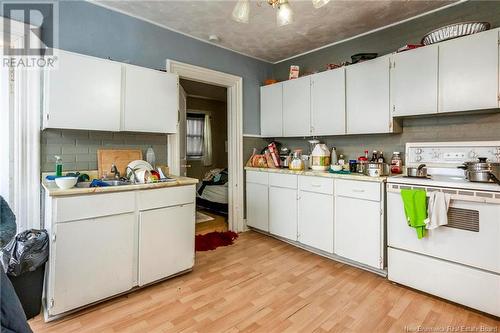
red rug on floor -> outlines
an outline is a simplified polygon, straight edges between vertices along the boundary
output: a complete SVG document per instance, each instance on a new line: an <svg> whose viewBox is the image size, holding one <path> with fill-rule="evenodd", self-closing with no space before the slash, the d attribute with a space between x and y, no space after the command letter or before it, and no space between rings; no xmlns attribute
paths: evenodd
<svg viewBox="0 0 500 333"><path fill-rule="evenodd" d="M207 251L216 249L217 247L224 246L232 245L234 240L238 237L237 233L230 231L224 232L211 232L206 234L200 235L195 235L195 251Z"/></svg>

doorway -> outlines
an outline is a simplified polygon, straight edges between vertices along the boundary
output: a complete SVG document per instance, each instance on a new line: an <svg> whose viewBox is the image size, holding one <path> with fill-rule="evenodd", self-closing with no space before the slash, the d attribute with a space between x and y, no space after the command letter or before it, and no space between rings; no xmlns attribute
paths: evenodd
<svg viewBox="0 0 500 333"><path fill-rule="evenodd" d="M180 79L188 80L226 88L226 98L227 109L227 149L228 171L227 193L228 199L228 215L227 217L228 229L237 232L245 231L245 226L243 216L243 155L242 102L242 78L237 76L171 60L166 60L167 72L178 74ZM177 175L181 174L181 133L182 126L179 122L179 129L176 134L169 135L168 142L168 163L172 174Z"/></svg>
<svg viewBox="0 0 500 333"><path fill-rule="evenodd" d="M228 183L229 179L227 139L228 139L227 112L227 88L190 80L180 79L180 112L179 131L181 152L181 174L191 178L198 179L196 205L196 234L203 234L214 231L224 232L228 230Z"/></svg>

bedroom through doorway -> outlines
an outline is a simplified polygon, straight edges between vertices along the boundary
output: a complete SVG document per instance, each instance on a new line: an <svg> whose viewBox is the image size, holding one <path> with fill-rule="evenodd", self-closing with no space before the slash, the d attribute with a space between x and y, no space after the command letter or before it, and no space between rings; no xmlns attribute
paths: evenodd
<svg viewBox="0 0 500 333"><path fill-rule="evenodd" d="M215 231L228 231L228 182L229 178L228 157L227 88L180 78L181 95L180 108L180 116L181 158L181 173L189 177L198 179L196 205L196 234L204 234Z"/></svg>

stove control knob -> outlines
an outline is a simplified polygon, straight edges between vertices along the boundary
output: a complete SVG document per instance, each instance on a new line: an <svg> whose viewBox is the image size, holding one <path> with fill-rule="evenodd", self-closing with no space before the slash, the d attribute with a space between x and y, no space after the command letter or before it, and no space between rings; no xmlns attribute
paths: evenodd
<svg viewBox="0 0 500 333"><path fill-rule="evenodd" d="M419 162L422 160L422 156L416 156L415 159L418 163Z"/></svg>
<svg viewBox="0 0 500 333"><path fill-rule="evenodd" d="M436 151L432 153L432 155L434 159L438 159L440 155L440 153Z"/></svg>
<svg viewBox="0 0 500 333"><path fill-rule="evenodd" d="M417 148L415 151L416 154L421 154L422 153L422 149L421 148Z"/></svg>
<svg viewBox="0 0 500 333"><path fill-rule="evenodd" d="M472 151L469 152L468 157L472 159L473 159L477 158L477 154L476 152L472 150Z"/></svg>

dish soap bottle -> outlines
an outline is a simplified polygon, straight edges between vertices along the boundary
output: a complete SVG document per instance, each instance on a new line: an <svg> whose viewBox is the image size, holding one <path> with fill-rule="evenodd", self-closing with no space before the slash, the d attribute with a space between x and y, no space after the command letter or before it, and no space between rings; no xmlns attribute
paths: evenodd
<svg viewBox="0 0 500 333"><path fill-rule="evenodd" d="M55 176L58 177L62 176L63 164L61 157L57 155L54 156L56 160L55 167Z"/></svg>

